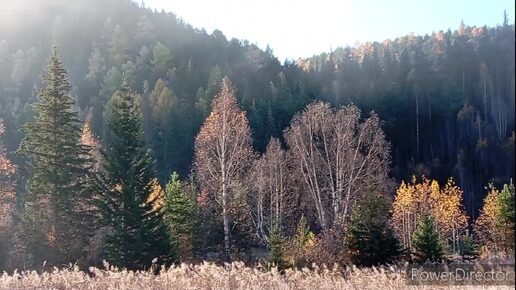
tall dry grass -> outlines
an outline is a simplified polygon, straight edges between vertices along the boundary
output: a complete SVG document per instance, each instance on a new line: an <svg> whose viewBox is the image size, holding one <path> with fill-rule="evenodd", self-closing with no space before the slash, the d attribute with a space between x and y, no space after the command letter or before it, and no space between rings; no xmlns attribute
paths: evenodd
<svg viewBox="0 0 516 290"><path fill-rule="evenodd" d="M512 287L500 287L459 286L438 288L434 286L407 286L404 279L403 270L393 267L386 267L362 269L353 268L343 271L339 269L317 268L313 270L304 269L300 270L287 270L283 275L274 270L268 272L255 268L246 267L243 263L236 262L222 266L206 263L199 265L189 265L183 264L178 267L163 270L156 275L149 271L139 271L135 272L117 269L108 265L106 269L90 268L91 274L80 271L75 267L56 269L39 274L35 271L17 272L11 275L4 273L0 278L0 289L129 289L139 290L150 289L265 289L281 290L286 289L304 289L308 290L323 289L452 289L512 289Z"/></svg>

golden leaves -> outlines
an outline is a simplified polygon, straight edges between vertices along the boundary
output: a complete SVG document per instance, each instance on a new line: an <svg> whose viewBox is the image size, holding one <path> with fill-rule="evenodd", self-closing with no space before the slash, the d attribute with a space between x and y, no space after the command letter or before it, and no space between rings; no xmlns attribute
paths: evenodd
<svg viewBox="0 0 516 290"><path fill-rule="evenodd" d="M491 184L489 187L489 191L484 200L484 204L476 221L474 226L475 232L484 252L497 252L502 251L505 238L503 227L500 226L499 219L502 209L501 199L500 198L501 192Z"/></svg>
<svg viewBox="0 0 516 290"><path fill-rule="evenodd" d="M100 166L101 158L102 160L101 151L101 145L99 141L95 136L93 132L89 123L85 122L83 126L83 128L81 138L81 144L88 146L90 155L93 159L94 163L92 165L95 170L98 170Z"/></svg>
<svg viewBox="0 0 516 290"><path fill-rule="evenodd" d="M160 211L165 203L165 194L163 189L156 178L153 178L151 182L151 191L146 201L147 204L152 204L152 210L155 211Z"/></svg>
<svg viewBox="0 0 516 290"><path fill-rule="evenodd" d="M459 233L464 231L467 227L467 222L468 218L463 208L462 201L463 192L454 182L450 177L445 186L441 188L437 181L428 179L424 176L419 184L414 176L410 185L403 182L397 189L392 211L393 211L392 222L396 232L406 247L410 247L410 238L420 217L426 214L430 214L434 220L441 238L455 244L460 236Z"/></svg>
<svg viewBox="0 0 516 290"><path fill-rule="evenodd" d="M222 183L229 184L231 180L243 173L243 169L249 165L254 154L252 148L251 130L245 113L239 108L235 94L235 90L228 79L224 78L223 85L220 92L213 100L211 113L204 122L195 140L195 162L196 170L199 175L202 187L207 187L212 191L218 193L221 189Z"/></svg>

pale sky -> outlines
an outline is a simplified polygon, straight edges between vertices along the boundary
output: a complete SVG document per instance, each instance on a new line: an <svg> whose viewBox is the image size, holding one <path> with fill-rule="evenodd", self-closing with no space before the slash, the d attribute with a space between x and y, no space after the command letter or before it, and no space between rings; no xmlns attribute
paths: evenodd
<svg viewBox="0 0 516 290"><path fill-rule="evenodd" d="M485 25L492 26L503 23L503 12L505 8L509 16L509 22L514 23L514 2L509 0L434 0L430 1L412 0L320 0L314 1L300 0L145 0L146 7L172 12L196 28L203 28L210 34L215 29L221 30L227 38L246 39L262 48L269 45L281 62L286 58L296 59L300 57L306 57L333 49L339 46L353 45L358 42L381 41L388 38L392 39L409 33L424 34L439 30L456 29L462 20L468 25Z"/></svg>

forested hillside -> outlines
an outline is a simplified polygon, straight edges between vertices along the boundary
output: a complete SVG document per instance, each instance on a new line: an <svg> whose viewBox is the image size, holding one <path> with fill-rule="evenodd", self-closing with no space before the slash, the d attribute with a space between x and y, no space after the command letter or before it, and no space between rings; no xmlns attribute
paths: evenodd
<svg viewBox="0 0 516 290"><path fill-rule="evenodd" d="M446 184L451 176L463 192L465 215L471 225L480 214L488 183L500 187L515 178L515 31L510 19L500 11L500 25L494 27L459 25L456 30L430 32L426 35L408 35L393 39L339 48L309 58L279 62L271 49L263 50L245 40L227 39L221 31L211 33L193 28L171 13L154 11L126 0L52 1L33 0L0 13L0 118L3 122L5 157L11 160L7 177L18 176L5 192L17 192L17 207L38 184L27 182L34 170L26 166L37 146L33 144L23 155L23 140L31 129L23 126L33 121L42 87L40 77L45 68L52 69L47 60L54 46L58 46L59 56L66 71L74 107L66 110L77 110L79 119L87 125L91 148L104 146L103 153L92 154L97 163L103 155L105 167L118 172L104 176L104 188L97 188L109 202L117 203L113 189L135 186L141 192L161 191L178 202L163 207L185 206L178 210L201 216L206 223L216 210L208 207L201 209L212 185L225 184L225 178L243 179L242 172L250 172L246 178L256 178L250 191L259 197L250 203L253 221L228 219L224 207L223 224L209 225L187 224L189 228L203 228L213 241L226 240L224 250L229 256L229 222L239 225L231 238L236 244L246 240L245 234L255 231L258 239L269 245L273 239L263 228L280 230L279 213L264 218L262 203L273 203L274 196L265 201L259 198L261 193L278 184L266 178L284 176L287 167L298 167L300 177L287 186L307 195L281 201L296 206L290 213L295 219L282 221L294 236L299 218L306 216L311 226L318 229L334 228L354 218L343 196L325 200L317 197L319 189L310 182L325 174L331 177L352 171L348 180L327 181L333 192L348 192L348 199L370 190L392 197L401 181L411 181L413 175ZM310 173L311 166L317 167L303 149L310 118L321 120L322 140L342 141L336 151L362 152L368 162L363 174L367 181L353 177L355 161L336 164L317 163L329 171ZM209 161L212 146L225 139L215 118L227 110L233 107L230 139L244 148L231 153L235 160L227 160L231 175L214 176ZM154 182L155 188L116 174L142 171L143 180ZM140 126L137 113L122 100L134 96L143 115ZM352 137L339 135L339 124L353 124ZM136 169L125 159L132 154L141 158ZM205 241L188 240L188 244L209 248ZM155 160L157 181L150 173L151 159ZM236 104L230 99L213 100L217 96L236 96ZM193 250L180 248L178 255L186 257ZM128 136L135 139L133 144L118 143ZM271 161L279 172L266 172ZM134 120L128 129L122 118ZM175 170L185 183L170 175ZM128 145L134 153L121 153ZM181 230L176 229L171 232L181 237ZM188 193L174 195L174 189ZM362 135L369 143L361 145ZM56 58L54 69L61 69ZM314 197L316 206L308 206ZM454 247L458 237L451 238ZM76 130L73 138L80 139ZM460 225L467 227L467 220Z"/></svg>

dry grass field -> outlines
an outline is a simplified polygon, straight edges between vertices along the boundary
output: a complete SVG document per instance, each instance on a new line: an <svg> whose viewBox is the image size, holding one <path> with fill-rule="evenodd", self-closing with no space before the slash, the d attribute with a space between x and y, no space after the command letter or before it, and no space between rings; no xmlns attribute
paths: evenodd
<svg viewBox="0 0 516 290"><path fill-rule="evenodd" d="M236 262L222 266L207 263L200 265L186 265L161 271L158 275L146 271L134 272L116 269L109 266L105 269L90 268L90 275L75 268L57 269L46 271L42 274L32 271L17 273L10 275L4 273L0 278L0 289L125 289L135 289L139 290L150 289L266 289L282 290L287 289L304 289L308 290L325 289L476 289L512 289L513 287L494 286L490 287L468 286L437 287L433 286L406 286L403 270L393 267L358 269L354 268L344 271L337 269L317 268L313 270L287 270L283 275L274 270L268 272L255 268L246 267L241 263Z"/></svg>

